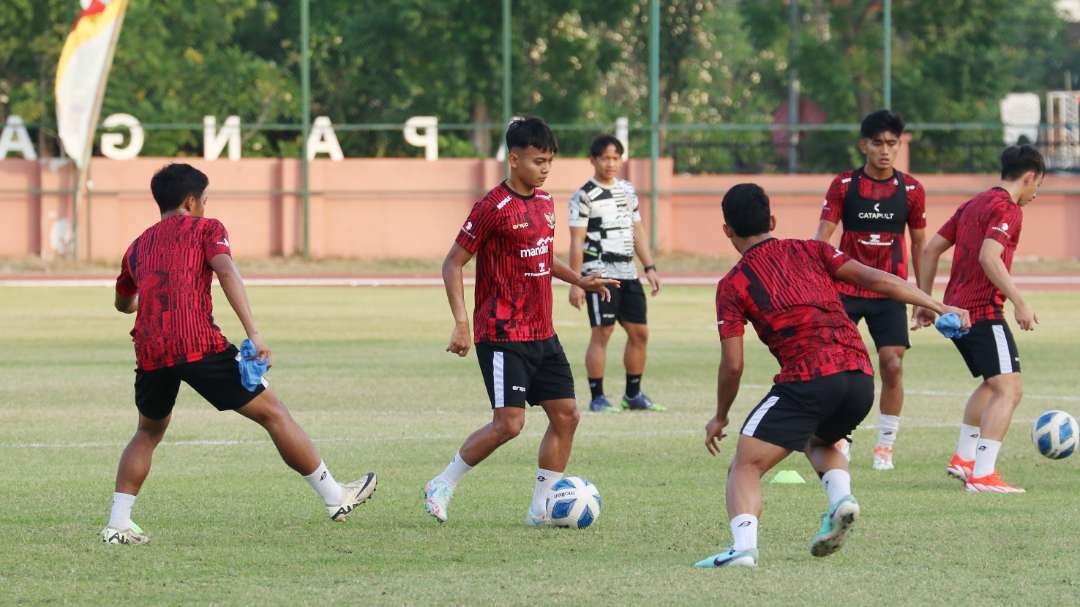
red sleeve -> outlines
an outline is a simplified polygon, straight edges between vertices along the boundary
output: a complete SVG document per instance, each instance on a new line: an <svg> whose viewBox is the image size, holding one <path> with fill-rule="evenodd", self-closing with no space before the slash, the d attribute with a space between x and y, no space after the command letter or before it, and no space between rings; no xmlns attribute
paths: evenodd
<svg viewBox="0 0 1080 607"><path fill-rule="evenodd" d="M203 235L203 243L205 258L208 262L217 255L222 254L231 255L231 249L226 228L220 221L211 219L208 224Z"/></svg>
<svg viewBox="0 0 1080 607"><path fill-rule="evenodd" d="M950 242L956 242L959 217L964 207L963 205L957 209L947 222L938 230L938 235Z"/></svg>
<svg viewBox="0 0 1080 607"><path fill-rule="evenodd" d="M133 274L129 265L129 259L134 245L132 245L125 253L122 259L121 267L121 271L116 281L115 291L123 297L131 297L137 294L137 286Z"/></svg>
<svg viewBox="0 0 1080 607"><path fill-rule="evenodd" d="M803 241L811 247L812 256L820 261L827 272L834 277L839 268L851 259L837 247L822 241L813 240Z"/></svg>
<svg viewBox="0 0 1080 607"><path fill-rule="evenodd" d="M719 334L722 339L742 336L744 333L745 315L739 302L738 294L727 278L720 281L717 288L716 303L717 325Z"/></svg>
<svg viewBox="0 0 1080 607"><path fill-rule="evenodd" d="M840 223L842 217L844 200L847 193L847 184L842 183L842 176L837 176L831 184L826 194L821 214L820 219L826 221L836 224Z"/></svg>
<svg viewBox="0 0 1080 607"><path fill-rule="evenodd" d="M908 198L909 212L907 221L909 229L925 229L927 224L926 215L926 197L924 188L919 182L912 180L913 189L908 192Z"/></svg>
<svg viewBox="0 0 1080 607"><path fill-rule="evenodd" d="M1001 206L992 213L990 224L983 238L996 240L1007 247L1018 239L1022 220L1022 212L1019 206L1015 204L1010 204Z"/></svg>
<svg viewBox="0 0 1080 607"><path fill-rule="evenodd" d="M474 204L473 208L461 229L456 239L456 243L474 255L482 244L492 233L496 224L497 215L493 207L485 198Z"/></svg>

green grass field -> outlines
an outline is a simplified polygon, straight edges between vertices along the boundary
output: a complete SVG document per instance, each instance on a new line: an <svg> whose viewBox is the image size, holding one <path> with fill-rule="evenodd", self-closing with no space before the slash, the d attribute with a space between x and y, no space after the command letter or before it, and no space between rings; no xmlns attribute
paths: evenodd
<svg viewBox="0 0 1080 607"><path fill-rule="evenodd" d="M450 324L442 289L251 289L261 331L275 352L271 383L312 436L340 481L374 468L381 477L376 497L345 525L332 524L306 484L282 464L261 429L235 414L219 413L183 387L169 434L135 508L135 518L154 538L149 546L133 548L101 545L98 533L107 520L117 456L134 428L133 355L127 334L133 319L112 311L109 289L0 289L0 535L0 604L328 604L332 603L426 604L878 604L1075 604L1080 585L1080 457L1058 462L1040 458L1028 440L1028 425L1040 411L1057 407L1080 415L1076 362L1080 357L1080 293L1031 294L1042 323L1035 333L1018 335L1027 390L1000 459L1007 478L1029 489L1025 496L968 495L942 472L954 446L962 403L974 384L951 344L935 333L917 332L907 363L908 396L893 473L869 469L876 411L857 432L851 468L863 515L844 550L824 560L809 556L809 543L826 499L802 456L782 463L811 481L804 485L766 485L759 569L700 571L691 563L727 545L729 537L723 503L724 476L734 443L713 459L703 449L703 427L715 408L715 369L720 355L710 288L670 288L651 303L652 344L645 388L670 410L663 414L584 415L568 471L594 480L604 496L604 510L595 527L585 531L527 528L522 524L532 491L536 449L546 418L531 410L524 434L473 471L459 486L447 524L439 526L421 509L420 486L443 467L467 433L490 418L475 356L463 360L444 352ZM581 363L588 330L583 314L569 307L562 287L556 289L556 327L575 367L579 396L588 394ZM748 347L747 373L731 418L737 425L768 387L777 365L756 339ZM621 337L612 343L607 385L610 396L622 390ZM219 318L228 337L239 338L240 328L219 293Z"/></svg>

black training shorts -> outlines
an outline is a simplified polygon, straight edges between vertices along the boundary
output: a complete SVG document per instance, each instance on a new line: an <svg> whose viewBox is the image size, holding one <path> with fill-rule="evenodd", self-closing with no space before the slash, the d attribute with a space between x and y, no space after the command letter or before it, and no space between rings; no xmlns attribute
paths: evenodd
<svg viewBox="0 0 1080 607"><path fill-rule="evenodd" d="M620 281L619 288L608 288L612 298L608 301L603 301L599 293L593 292L586 293L587 311L591 327L604 326L612 326L616 321L642 324L646 324L646 316L647 308L645 292L642 283L637 279L625 279Z"/></svg>
<svg viewBox="0 0 1080 607"><path fill-rule="evenodd" d="M502 342L482 341L476 344L475 349L492 408L513 407L525 407L526 403L536 406L546 401L575 397L574 384L570 366L557 335L544 340L517 342Z"/></svg>
<svg viewBox="0 0 1080 607"><path fill-rule="evenodd" d="M860 371L847 371L802 382L790 382L775 384L767 395L750 413L742 427L741 433L793 451L803 451L809 439L814 436L831 443L848 436L861 422L870 410L874 400L874 385L872 377Z"/></svg>
<svg viewBox="0 0 1080 607"><path fill-rule="evenodd" d="M973 377L981 377L987 379L1001 374L1020 373L1020 361L1017 346L1006 320L985 320L974 323L967 335L952 340L963 357Z"/></svg>
<svg viewBox="0 0 1080 607"><path fill-rule="evenodd" d="M866 298L843 295L841 297L845 310L852 321L857 324L865 318L876 349L893 346L910 348L907 307L904 303L885 298Z"/></svg>
<svg viewBox="0 0 1080 607"><path fill-rule="evenodd" d="M148 371L136 370L135 393L136 406L143 416L156 420L164 419L172 413L181 380L190 386L220 411L239 409L265 390L268 385L266 379L252 392L242 386L239 368L238 349L231 344L224 352L208 355L201 360Z"/></svg>

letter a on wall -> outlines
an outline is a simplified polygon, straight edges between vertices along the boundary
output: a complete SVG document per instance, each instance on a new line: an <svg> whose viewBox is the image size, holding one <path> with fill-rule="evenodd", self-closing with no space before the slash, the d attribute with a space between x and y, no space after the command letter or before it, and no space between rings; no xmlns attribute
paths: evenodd
<svg viewBox="0 0 1080 607"><path fill-rule="evenodd" d="M0 160L12 152L20 153L25 160L36 160L37 156L28 132L21 117L16 115L9 115L0 135Z"/></svg>
<svg viewBox="0 0 1080 607"><path fill-rule="evenodd" d="M318 153L327 153L333 161L341 161L344 157L330 119L325 116L319 116L314 120L307 144L307 155L309 160L314 159Z"/></svg>

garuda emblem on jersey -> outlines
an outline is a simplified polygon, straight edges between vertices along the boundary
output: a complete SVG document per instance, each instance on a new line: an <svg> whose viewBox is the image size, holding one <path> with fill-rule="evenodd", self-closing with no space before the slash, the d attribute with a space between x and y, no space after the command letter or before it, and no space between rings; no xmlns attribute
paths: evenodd
<svg viewBox="0 0 1080 607"><path fill-rule="evenodd" d="M555 225L555 216L554 212L549 213L545 212L544 214L550 229L554 229Z"/></svg>

